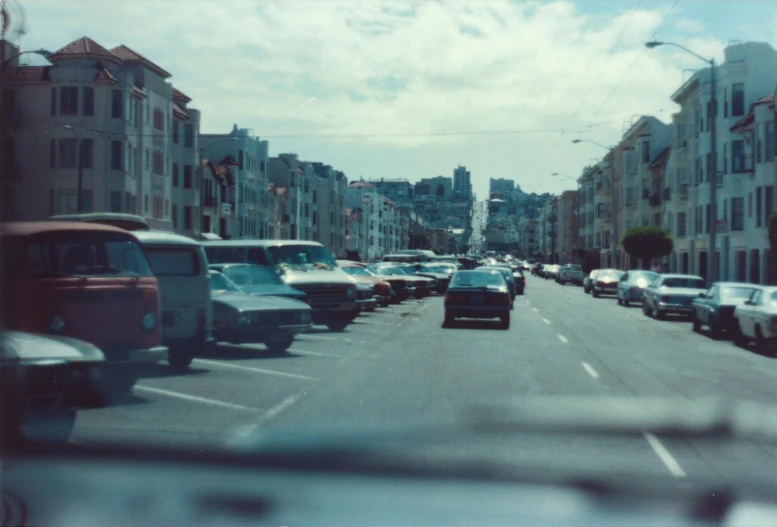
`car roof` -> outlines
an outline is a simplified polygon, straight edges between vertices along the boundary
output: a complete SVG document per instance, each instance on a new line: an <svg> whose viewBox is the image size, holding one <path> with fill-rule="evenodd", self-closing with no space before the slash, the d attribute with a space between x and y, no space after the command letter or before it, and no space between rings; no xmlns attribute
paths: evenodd
<svg viewBox="0 0 777 527"><path fill-rule="evenodd" d="M144 231L141 230L137 231L131 231L131 234L137 238L143 245L175 245L200 246L200 242L186 236L176 234L163 231L156 231L152 230Z"/></svg>
<svg viewBox="0 0 777 527"><path fill-rule="evenodd" d="M726 282L714 282L712 286L737 287L743 287L756 288L765 287L758 284L755 284L743 282L734 282L728 281Z"/></svg>
<svg viewBox="0 0 777 527"><path fill-rule="evenodd" d="M704 280L701 276L697 275L685 274L663 274L662 273L661 278L691 278L695 279Z"/></svg>
<svg viewBox="0 0 777 527"><path fill-rule="evenodd" d="M306 245L309 246L323 247L322 243L305 240L210 240L200 242L203 246L210 247L227 247L231 246L244 247L254 247L259 246L263 247L278 246Z"/></svg>
<svg viewBox="0 0 777 527"><path fill-rule="evenodd" d="M53 221L49 220L47 221L13 222L0 224L0 236L24 236L57 232L79 231L80 232L96 232L120 234L131 236L130 232L115 226L86 222Z"/></svg>
<svg viewBox="0 0 777 527"><path fill-rule="evenodd" d="M48 218L51 221L73 221L93 223L100 223L108 221L117 222L124 224L121 228L132 231L139 230L149 230L148 222L141 216L127 213L103 212L96 212L94 213L68 214L55 215ZM111 223L108 225L115 225Z"/></svg>
<svg viewBox="0 0 777 527"><path fill-rule="evenodd" d="M207 266L211 269L226 269L234 267L257 267L265 269L272 270L270 267L256 264L248 263L211 263Z"/></svg>

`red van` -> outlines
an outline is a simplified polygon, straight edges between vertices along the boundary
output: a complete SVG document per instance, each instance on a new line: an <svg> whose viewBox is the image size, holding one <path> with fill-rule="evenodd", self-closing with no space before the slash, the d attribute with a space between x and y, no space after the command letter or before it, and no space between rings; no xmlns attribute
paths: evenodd
<svg viewBox="0 0 777 527"><path fill-rule="evenodd" d="M159 287L138 240L128 232L117 227L90 223L45 221L0 224L0 261L3 275L0 308L0 319L5 329L73 337L92 343L102 350L110 367L108 378L111 391L128 391L134 386L139 374L137 365L168 360L168 350L161 343Z"/></svg>

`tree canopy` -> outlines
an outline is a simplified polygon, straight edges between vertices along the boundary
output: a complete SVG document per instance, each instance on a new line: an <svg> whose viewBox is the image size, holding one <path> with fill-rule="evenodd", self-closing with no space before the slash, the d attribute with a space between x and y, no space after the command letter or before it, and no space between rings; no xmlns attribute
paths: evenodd
<svg viewBox="0 0 777 527"><path fill-rule="evenodd" d="M644 261L662 257L670 254L673 249L673 241L668 231L658 226L639 226L629 229L624 235L621 242L624 249L630 256L642 259Z"/></svg>

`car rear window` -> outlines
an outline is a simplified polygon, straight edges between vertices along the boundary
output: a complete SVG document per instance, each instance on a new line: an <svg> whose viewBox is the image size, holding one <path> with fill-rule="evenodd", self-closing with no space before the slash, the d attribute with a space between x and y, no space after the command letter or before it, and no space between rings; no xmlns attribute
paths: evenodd
<svg viewBox="0 0 777 527"><path fill-rule="evenodd" d="M706 289L705 283L703 279L689 278L668 278L663 281L662 286L670 288L685 288Z"/></svg>
<svg viewBox="0 0 777 527"><path fill-rule="evenodd" d="M741 287L725 287L721 289L721 298L725 300L746 299L750 297L753 292L755 288Z"/></svg>
<svg viewBox="0 0 777 527"><path fill-rule="evenodd" d="M460 272L455 274L451 285L454 286L464 287L473 286L501 286L505 285L504 277L497 271L475 271L471 272L463 273Z"/></svg>
<svg viewBox="0 0 777 527"><path fill-rule="evenodd" d="M195 276L200 274L199 262L196 251L191 249L182 249L164 248L146 247L145 252L152 271L155 275L162 276Z"/></svg>

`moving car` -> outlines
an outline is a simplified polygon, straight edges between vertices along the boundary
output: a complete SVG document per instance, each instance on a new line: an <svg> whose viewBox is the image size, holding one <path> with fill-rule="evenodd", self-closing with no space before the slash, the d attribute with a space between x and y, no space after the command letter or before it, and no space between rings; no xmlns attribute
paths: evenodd
<svg viewBox="0 0 777 527"><path fill-rule="evenodd" d="M569 282L582 285L585 276L580 265L574 264L568 264L561 267L556 278L557 283L564 285Z"/></svg>
<svg viewBox="0 0 777 527"><path fill-rule="evenodd" d="M589 294L592 290L593 284L600 269L595 269L590 272L585 278L583 282L583 290L585 294Z"/></svg>
<svg viewBox="0 0 777 527"><path fill-rule="evenodd" d="M597 272L595 279L592 280L591 291L592 296L596 298L603 294L612 295L616 294L617 284L624 273L624 271L613 269L602 269Z"/></svg>
<svg viewBox="0 0 777 527"><path fill-rule="evenodd" d="M644 291L643 311L646 316L653 316L658 319L662 319L668 313L687 315L692 314L692 304L694 299L707 290L704 279L697 275L677 274L666 274L658 276Z"/></svg>
<svg viewBox="0 0 777 527"><path fill-rule="evenodd" d="M341 331L357 317L360 311L356 303L356 288L349 276L338 266L326 247L319 242L296 240L223 240L202 242L208 258L209 263L251 263L270 267L276 270L285 283L307 294L312 313L314 323L327 325L331 331Z"/></svg>
<svg viewBox="0 0 777 527"><path fill-rule="evenodd" d="M444 303L445 315L444 326L451 326L457 318L499 318L503 329L509 329L510 321L511 297L505 280L502 273L496 270L489 271L480 269L468 271L460 271L455 274L446 293Z"/></svg>
<svg viewBox="0 0 777 527"><path fill-rule="evenodd" d="M517 279L515 277L512 269L509 265L498 264L494 265L484 266L477 270L489 270L487 271L495 270L501 272L508 286L511 297L511 308L514 307L512 303L518 293Z"/></svg>
<svg viewBox="0 0 777 527"><path fill-rule="evenodd" d="M96 345L104 354L111 388L116 394L130 391L139 377L141 365L168 360L168 348L162 344L159 285L149 266L148 261L139 241L133 234L118 227L85 222L40 221L0 224L0 256L4 273L14 278L2 284L1 321L5 329L76 338Z"/></svg>
<svg viewBox="0 0 777 527"><path fill-rule="evenodd" d="M276 296L290 298L308 303L308 295L304 292L297 289L285 283L280 277L277 272L268 267L252 264L210 264L209 269L222 273L245 292L254 296Z"/></svg>
<svg viewBox="0 0 777 527"><path fill-rule="evenodd" d="M310 306L298 300L272 296L253 296L243 291L223 274L216 271L209 271L216 336L218 341L233 343L264 343L271 353L283 353L291 346L296 335L312 328L312 310Z"/></svg>
<svg viewBox="0 0 777 527"><path fill-rule="evenodd" d="M735 335L736 342L741 345L747 344L750 340L754 340L759 351L766 352L774 343L777 336L777 287L756 287L748 299L743 303L735 307L734 317L738 330Z"/></svg>
<svg viewBox="0 0 777 527"><path fill-rule="evenodd" d="M702 326L707 326L713 337L718 337L722 331L737 330L736 322L734 316L735 309L749 299L757 288L753 284L734 282L717 282L705 293L699 293L698 297L693 300L692 305L691 318L693 325L693 331L699 332Z"/></svg>
<svg viewBox="0 0 777 527"><path fill-rule="evenodd" d="M383 307L388 306L396 295L392 289L392 285L368 270L363 265L346 260L338 260L337 263L340 268L350 276L351 280L358 284L365 284L372 287L373 296L377 304Z"/></svg>
<svg viewBox="0 0 777 527"><path fill-rule="evenodd" d="M543 267L542 277L546 279L553 279L555 280L559 273L561 266L557 264L550 264Z"/></svg>
<svg viewBox="0 0 777 527"><path fill-rule="evenodd" d="M617 285L616 294L618 305L628 306L630 302L633 302L641 304L644 296L644 289L660 275L656 272L645 270L629 270L620 279Z"/></svg>
<svg viewBox="0 0 777 527"><path fill-rule="evenodd" d="M399 266L388 264L373 264L366 267L371 271L382 276L390 276L401 277L405 282L414 297L419 299L430 295L434 283L434 279L420 276L416 276Z"/></svg>
<svg viewBox="0 0 777 527"><path fill-rule="evenodd" d="M449 267L434 263L426 263L424 264L419 264L415 266L415 275L435 279L435 291L439 294L444 294L447 288L452 276L455 271Z"/></svg>

